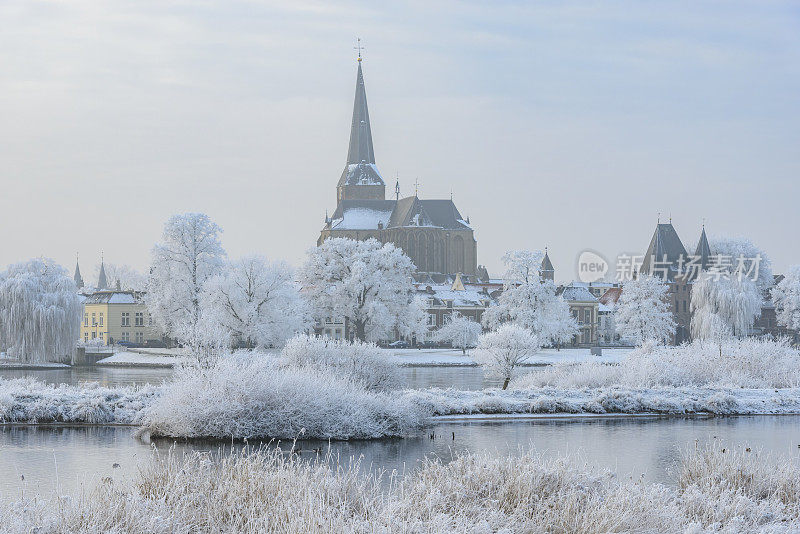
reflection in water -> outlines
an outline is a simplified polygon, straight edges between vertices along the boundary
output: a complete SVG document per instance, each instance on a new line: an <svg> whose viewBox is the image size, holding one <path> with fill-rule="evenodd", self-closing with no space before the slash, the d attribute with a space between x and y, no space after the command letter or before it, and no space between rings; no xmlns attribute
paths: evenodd
<svg viewBox="0 0 800 534"><path fill-rule="evenodd" d="M362 457L362 467L403 473L415 469L425 457L448 460L456 454L469 451L504 456L534 450L547 457L572 455L596 467L613 469L621 477L644 477L644 481L674 484L676 479L675 467L682 449L719 440L729 447L761 448L800 461L800 416L740 417L556 420L455 423L440 424L424 435L415 438L372 441L332 442L329 449L345 463L352 457ZM23 491L49 495L57 486L64 495L109 475L120 481L130 481L136 474L138 465L150 458L153 445L164 454L173 443L165 439L147 445L133 437L133 429L126 427L48 427L15 426L0 428L0 497L13 497ZM175 443L177 452L189 450L214 451L232 446L221 442ZM316 458L313 450L320 447L327 452L329 443L306 440L295 445L302 450L301 458ZM292 443L281 443L282 448L291 449Z"/></svg>

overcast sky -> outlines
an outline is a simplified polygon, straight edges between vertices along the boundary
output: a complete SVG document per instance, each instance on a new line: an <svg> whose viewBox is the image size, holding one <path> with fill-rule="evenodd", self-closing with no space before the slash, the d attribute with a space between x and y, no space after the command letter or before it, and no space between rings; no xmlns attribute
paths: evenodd
<svg viewBox="0 0 800 534"><path fill-rule="evenodd" d="M377 163L391 190L398 173L403 195L411 194L417 177L422 198L453 198L477 231L479 262L500 275L502 252L514 248L541 249L549 245L558 280L573 279L577 254L588 247L612 258L620 252L644 253L659 215L672 219L687 248L695 245L704 217L710 234L747 235L772 256L777 272L800 260L800 8L797 1L575 2L404 2L388 8L382 2L102 1L0 1L0 265L46 254L72 269L76 251L87 275L103 249L107 261L145 268L164 221L174 212L205 211L224 229L223 242L231 257L254 252L298 264L317 239L326 210L335 209L335 186L345 163L356 71L355 36L364 40L364 70Z"/></svg>

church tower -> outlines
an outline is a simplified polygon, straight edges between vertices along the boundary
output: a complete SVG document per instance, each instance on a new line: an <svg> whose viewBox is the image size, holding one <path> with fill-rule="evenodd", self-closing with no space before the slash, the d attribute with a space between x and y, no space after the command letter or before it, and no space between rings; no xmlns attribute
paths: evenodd
<svg viewBox="0 0 800 534"><path fill-rule="evenodd" d="M76 265L74 275L74 281L78 289L79 288L80 289L84 287L84 282L82 278L79 266L79 261L76 255Z"/></svg>
<svg viewBox="0 0 800 534"><path fill-rule="evenodd" d="M337 205L344 200L385 200L385 184L376 166L371 131L362 67L362 59L359 50L355 96L348 152L346 165L337 186Z"/></svg>

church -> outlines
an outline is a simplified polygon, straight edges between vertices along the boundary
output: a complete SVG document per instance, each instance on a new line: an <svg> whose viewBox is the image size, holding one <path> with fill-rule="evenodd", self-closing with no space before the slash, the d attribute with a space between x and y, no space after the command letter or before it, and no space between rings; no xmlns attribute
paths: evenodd
<svg viewBox="0 0 800 534"><path fill-rule="evenodd" d="M469 219L463 217L451 199L422 199L417 195L400 198L399 182L395 183L394 198L386 199L386 184L376 164L362 66L362 59L359 53L354 105L346 164L336 187L336 208L331 216L326 215L317 245L322 244L327 238L340 237L361 240L374 238L383 243L391 242L405 252L416 266L416 281L422 283L446 283L460 273L465 283L489 279L486 269L477 264L477 243Z"/></svg>

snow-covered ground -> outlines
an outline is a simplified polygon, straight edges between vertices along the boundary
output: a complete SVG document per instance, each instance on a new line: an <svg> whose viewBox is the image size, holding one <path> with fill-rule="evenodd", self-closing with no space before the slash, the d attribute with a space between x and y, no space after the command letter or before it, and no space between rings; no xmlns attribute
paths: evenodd
<svg viewBox="0 0 800 534"><path fill-rule="evenodd" d="M565 534L636 533L797 533L800 529L800 469L793 463L748 449L716 447L686 451L681 458L676 489L616 475L569 458L545 459L530 452L518 457L493 457L486 455L463 455L446 464L436 460L423 463L420 468L396 477L387 489L381 479L390 475L377 473L355 461L330 457L307 461L275 449L241 452L212 457L203 452L180 457L165 454L145 463L130 485L107 477L94 488L77 495L51 497L24 492L13 501L0 501L0 524L4 533L17 534L36 532L144 532L165 534L175 532L235 532L245 534L270 532L343 533L442 532L557 532Z"/></svg>
<svg viewBox="0 0 800 534"><path fill-rule="evenodd" d="M106 366L147 367L172 367L181 362L187 360L186 356L182 355L178 352L165 353L161 352L146 352L144 353L127 351L116 353L108 357L98 360L97 365ZM157 349L161 351L166 349Z"/></svg>

